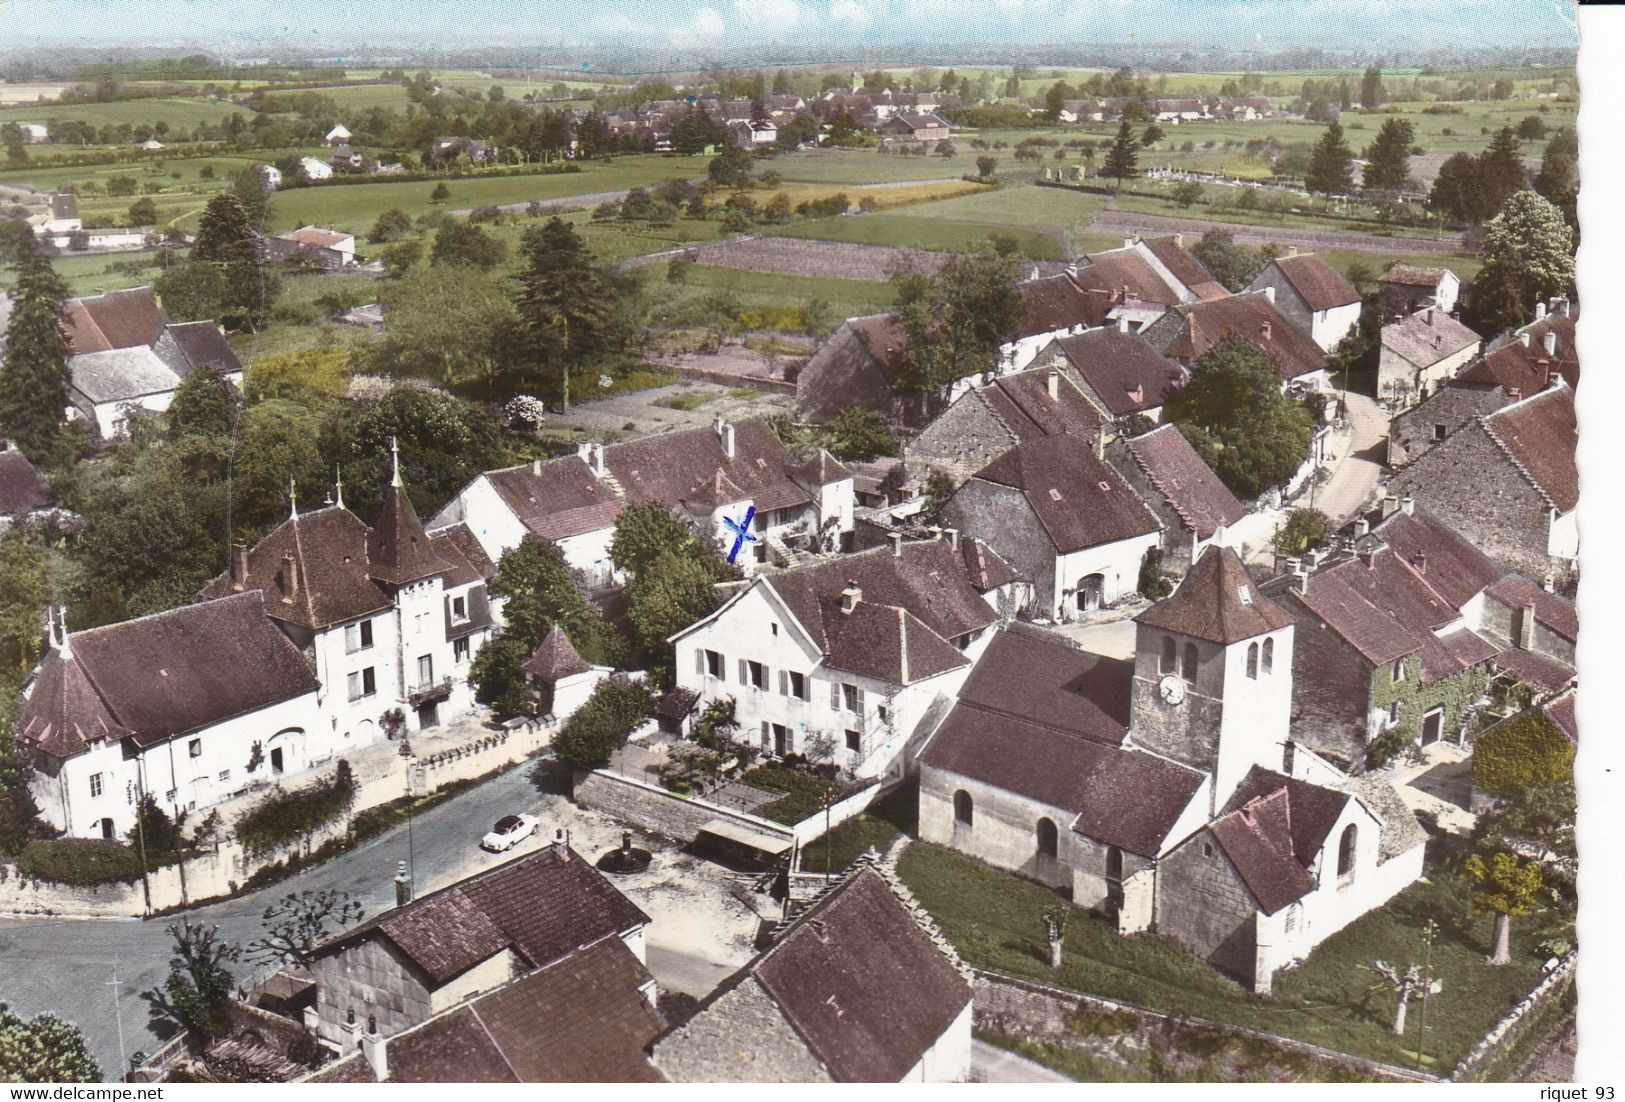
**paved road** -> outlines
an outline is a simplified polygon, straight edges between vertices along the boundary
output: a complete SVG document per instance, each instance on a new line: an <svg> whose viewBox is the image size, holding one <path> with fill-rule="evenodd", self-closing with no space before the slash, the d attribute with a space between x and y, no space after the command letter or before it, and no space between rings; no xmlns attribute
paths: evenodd
<svg viewBox="0 0 1625 1102"><path fill-rule="evenodd" d="M1370 500L1377 487L1383 468L1390 417L1373 399L1357 393L1347 392L1347 414L1352 428L1348 454L1336 465L1329 481L1315 493L1315 505L1338 526L1353 518Z"/></svg>
<svg viewBox="0 0 1625 1102"><path fill-rule="evenodd" d="M1014 1084L1027 1083L1074 1083L1072 1079L1026 1058L975 1038L972 1045L972 1073L977 1082Z"/></svg>
<svg viewBox="0 0 1625 1102"><path fill-rule="evenodd" d="M137 993L157 985L166 975L171 941L166 929L172 919L26 920L0 926L0 998L25 1017L49 1010L81 1026L104 1075L114 1076L121 1063L112 989L107 986L116 972L123 988L120 1003L126 1052L151 1051L161 1042L148 1028L146 1006ZM268 902L292 890L343 888L361 900L369 915L394 905L393 879L400 861L408 858L408 831L403 827L324 865L260 892L190 911L191 920L220 925L222 939L244 943L260 933L260 913ZM477 840L500 815L536 804L541 797L527 777L529 765L521 765L420 815L411 829L412 856L422 894L468 859ZM256 969L246 964L236 970L241 981Z"/></svg>
<svg viewBox="0 0 1625 1102"><path fill-rule="evenodd" d="M1461 251L1463 246L1460 234L1446 235L1440 238L1398 237L1347 231L1314 231L1156 215L1108 209L1101 211L1082 232L1102 236L1123 236L1133 234L1153 236L1178 232L1198 236L1211 230L1229 233L1237 243L1291 245L1304 249L1338 249L1378 253L1449 253Z"/></svg>

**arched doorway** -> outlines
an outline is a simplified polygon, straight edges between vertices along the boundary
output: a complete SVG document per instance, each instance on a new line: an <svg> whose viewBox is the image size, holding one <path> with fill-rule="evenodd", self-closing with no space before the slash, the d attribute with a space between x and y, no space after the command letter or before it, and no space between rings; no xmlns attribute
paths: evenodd
<svg viewBox="0 0 1625 1102"><path fill-rule="evenodd" d="M1094 573L1084 577L1080 582L1077 592L1077 606L1080 611L1092 611L1101 609L1104 604L1104 573Z"/></svg>
<svg viewBox="0 0 1625 1102"><path fill-rule="evenodd" d="M957 790L953 796L955 824L956 829L960 828L969 829L973 823L974 808L972 796L964 790Z"/></svg>
<svg viewBox="0 0 1625 1102"><path fill-rule="evenodd" d="M1058 857L1058 829L1056 824L1050 819L1046 817L1038 820L1036 826L1037 851L1039 857L1052 860Z"/></svg>

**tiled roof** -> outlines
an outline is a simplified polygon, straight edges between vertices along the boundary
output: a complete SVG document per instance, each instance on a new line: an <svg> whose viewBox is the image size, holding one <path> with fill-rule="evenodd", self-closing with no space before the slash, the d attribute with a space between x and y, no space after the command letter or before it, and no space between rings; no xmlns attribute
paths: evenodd
<svg viewBox="0 0 1625 1102"><path fill-rule="evenodd" d="M220 374L240 373L244 368L221 331L213 322L198 321L168 324L164 328L164 334L171 338L182 355L181 362L171 362L170 366L183 378L194 370L207 369ZM160 336L160 344L165 343Z"/></svg>
<svg viewBox="0 0 1625 1102"><path fill-rule="evenodd" d="M825 448L819 448L817 452L806 461L790 471L792 477L806 486L827 486L853 477L851 472Z"/></svg>
<svg viewBox="0 0 1625 1102"><path fill-rule="evenodd" d="M35 510L51 508L57 504L57 498L49 483L35 466L19 451L8 449L0 452L0 516L19 516Z"/></svg>
<svg viewBox="0 0 1625 1102"><path fill-rule="evenodd" d="M391 607L390 597L370 578L368 558L368 527L345 508L332 506L285 521L248 550L248 570L242 578L234 578L230 572L217 577L204 589L205 596L222 596L228 593L259 589L265 593L267 612L275 619L315 630L378 613Z"/></svg>
<svg viewBox="0 0 1625 1102"><path fill-rule="evenodd" d="M900 318L894 314L881 314L848 319L846 323L858 346L879 365L890 383L903 363L907 350L906 334Z"/></svg>
<svg viewBox="0 0 1625 1102"><path fill-rule="evenodd" d="M1179 304L1179 296L1143 257L1133 250L1116 250L1090 257L1087 264L1072 279L1088 296L1084 321L1091 327L1103 324L1111 310L1123 302L1126 288L1128 301L1171 307Z"/></svg>
<svg viewBox="0 0 1625 1102"><path fill-rule="evenodd" d="M150 346L141 345L75 355L68 362L71 385L93 403L98 404L131 400L145 396L172 391L178 387L180 379L172 368Z"/></svg>
<svg viewBox="0 0 1625 1102"><path fill-rule="evenodd" d="M167 319L159 307L150 287L141 287L69 300L64 303L64 327L68 338L69 354L74 355L149 345L156 341Z"/></svg>
<svg viewBox="0 0 1625 1102"><path fill-rule="evenodd" d="M969 778L1074 815L1070 829L1096 841L1148 857L1155 856L1205 779L1201 773L1165 759L1071 734L1031 720L1001 715L961 701L927 745L920 760L925 765Z"/></svg>
<svg viewBox="0 0 1625 1102"><path fill-rule="evenodd" d="M900 556L887 546L789 569L760 580L782 599L822 653L832 656L839 650L845 660L885 669L886 676L894 680L902 674L901 653L858 655L851 650L861 639L856 630L843 641L849 615L841 611L842 593L850 584L861 590L861 605L905 610L911 619L892 620L892 627L865 617L860 626L895 637L896 630L908 630L911 649L919 638L920 627L947 641L989 626L997 617L968 581L963 557L945 540L903 542ZM924 655L910 650L908 666L911 677L920 678ZM898 622L911 625L909 629L897 629ZM932 647L930 653L942 654L939 648ZM960 664L966 660L954 650Z"/></svg>
<svg viewBox="0 0 1625 1102"><path fill-rule="evenodd" d="M865 675L900 684L911 684L966 665L969 661L954 646L935 633L906 608L880 605L866 599L848 613L839 613L839 619L826 619L826 632L830 640L826 662L831 668Z"/></svg>
<svg viewBox="0 0 1625 1102"><path fill-rule="evenodd" d="M1580 367L1575 340L1578 308L1571 308L1569 315L1553 314L1518 331L1529 335L1528 346L1519 337L1491 349L1481 358L1462 372L1459 377L1462 381L1499 386L1505 390L1517 390L1522 397L1530 396L1546 388L1550 373L1555 371L1573 388L1579 385ZM1556 337L1555 354L1548 354L1545 349L1545 338L1549 333Z"/></svg>
<svg viewBox="0 0 1625 1102"><path fill-rule="evenodd" d="M441 557L426 533L397 475L395 482L385 487L383 501L378 517L368 534L367 549L370 576L377 581L394 587L436 576L456 573L456 568Z"/></svg>
<svg viewBox="0 0 1625 1102"><path fill-rule="evenodd" d="M1429 306L1381 328L1382 347L1391 350L1418 367L1427 367L1453 356L1479 343L1480 336L1441 310Z"/></svg>
<svg viewBox="0 0 1625 1102"><path fill-rule="evenodd" d="M1022 307L1017 336L1026 337L1070 328L1084 324L1088 311L1089 294L1066 273L1032 280L1020 286Z"/></svg>
<svg viewBox="0 0 1625 1102"><path fill-rule="evenodd" d="M1395 264L1381 278L1380 282L1416 286L1436 287L1443 280L1447 273L1444 268L1423 267Z"/></svg>
<svg viewBox="0 0 1625 1102"><path fill-rule="evenodd" d="M443 584L448 589L462 585L493 578L497 568L466 524L459 523L428 533L432 551L449 565L450 569L443 575Z"/></svg>
<svg viewBox="0 0 1625 1102"><path fill-rule="evenodd" d="M1227 297L1230 293L1205 265L1172 236L1144 239L1143 244L1156 256L1159 261L1201 301L1208 301L1218 298Z"/></svg>
<svg viewBox="0 0 1625 1102"><path fill-rule="evenodd" d="M597 478L578 455L489 472L484 476L525 527L540 540L553 541L612 528L623 507L613 492Z"/></svg>
<svg viewBox="0 0 1625 1102"><path fill-rule="evenodd" d="M1291 626L1294 619L1257 589L1234 550L1211 545L1191 568L1173 594L1137 617L1138 623L1225 645Z"/></svg>
<svg viewBox="0 0 1625 1102"><path fill-rule="evenodd" d="M984 594L996 588L1020 580L1020 575L1000 556L983 542L971 537L960 537L960 550L965 563L967 579L973 588Z"/></svg>
<svg viewBox="0 0 1625 1102"><path fill-rule="evenodd" d="M1127 441L1125 446L1138 466L1188 528L1201 540L1212 536L1219 528L1234 525L1246 515L1245 509L1174 425L1164 425L1153 431Z"/></svg>
<svg viewBox="0 0 1625 1102"><path fill-rule="evenodd" d="M312 226L307 226L278 235L284 239L319 247L333 247L347 240L353 240L353 235ZM335 156L350 156L349 148L342 146L336 151Z"/></svg>
<svg viewBox="0 0 1625 1102"><path fill-rule="evenodd" d="M1114 327L1104 327L1058 339L1055 344L1115 417L1160 407L1171 393L1183 385L1188 376L1185 368L1159 354L1141 339L1120 332Z"/></svg>
<svg viewBox="0 0 1625 1102"><path fill-rule="evenodd" d="M1361 302L1359 293L1344 277L1318 257L1310 254L1280 257L1272 262L1311 310L1325 310Z"/></svg>
<svg viewBox="0 0 1625 1102"><path fill-rule="evenodd" d="M1578 640L1578 616L1576 604L1554 593L1549 592L1527 579L1517 575L1510 575L1488 585L1488 594L1514 609L1533 605L1537 622L1572 643Z"/></svg>
<svg viewBox="0 0 1625 1102"><path fill-rule="evenodd" d="M1268 794L1258 796L1213 822L1209 829L1264 913L1273 914L1308 894L1315 886L1307 870L1294 855L1291 838L1291 801L1286 789L1278 788Z"/></svg>
<svg viewBox="0 0 1625 1102"><path fill-rule="evenodd" d="M1574 669L1563 663L1540 654L1513 648L1502 651L1493 655L1496 667L1513 675L1525 683L1544 692L1554 692L1562 690L1573 684L1576 676Z"/></svg>
<svg viewBox="0 0 1625 1102"><path fill-rule="evenodd" d="M1375 666L1418 652L1430 644L1438 645L1432 631L1457 619L1458 611L1392 550L1385 547L1311 575L1307 592L1299 598L1306 607Z"/></svg>
<svg viewBox="0 0 1625 1102"><path fill-rule="evenodd" d="M1577 745L1579 732L1576 715L1576 694L1571 691L1547 703L1542 710L1546 718L1559 728L1571 742Z"/></svg>
<svg viewBox="0 0 1625 1102"><path fill-rule="evenodd" d="M1255 765L1222 809L1224 814L1237 810L1253 800L1279 790L1286 793L1290 806L1288 828L1293 856L1306 867L1319 852L1349 798L1348 794L1278 773Z"/></svg>
<svg viewBox="0 0 1625 1102"><path fill-rule="evenodd" d="M789 475L795 464L764 421L755 418L734 424L734 457L726 455L718 433L712 428L688 430L605 447L604 460L631 505L654 503L668 508L682 504L708 509L749 497L759 512L805 505L812 499Z"/></svg>
<svg viewBox="0 0 1625 1102"><path fill-rule="evenodd" d="M606 937L616 937L649 922L649 917L610 884L596 869L567 847L553 845L482 872L360 924L318 949L320 956L340 952L357 941L378 934L386 937L438 983L505 948L511 949L531 967L539 968Z"/></svg>
<svg viewBox="0 0 1625 1102"><path fill-rule="evenodd" d="M1453 606L1459 609L1498 578L1499 572L1492 562L1474 545L1420 507L1415 507L1413 513L1395 512L1372 529L1393 551L1424 575L1428 584Z"/></svg>
<svg viewBox="0 0 1625 1102"><path fill-rule="evenodd" d="M1350 786L1356 798L1379 821L1379 861L1386 861L1428 841L1428 837L1413 811L1408 807L1388 779L1380 774L1369 773L1350 778Z"/></svg>
<svg viewBox="0 0 1625 1102"><path fill-rule="evenodd" d="M577 654L562 629L556 623L549 630L541 643L523 665L522 669L527 675L552 684L565 677L590 671L592 667Z"/></svg>
<svg viewBox="0 0 1625 1102"><path fill-rule="evenodd" d="M22 741L58 757L68 757L99 737L127 737L143 747L313 692L320 687L301 651L268 619L261 594L246 593L72 634L66 655L54 649L45 660L35 687L18 720Z"/></svg>
<svg viewBox="0 0 1625 1102"><path fill-rule="evenodd" d="M1019 442L1045 436L1068 432L1084 436L1092 435L1103 426L1104 420L1098 407L1087 397L1074 368L1069 366L1058 374L1055 398L1050 398L1047 368L1035 368L1001 377L992 385L974 391Z"/></svg>
<svg viewBox="0 0 1625 1102"><path fill-rule="evenodd" d="M1326 354L1261 294L1244 294L1178 308L1147 331L1151 343L1165 354L1191 367L1214 346L1226 341L1241 341L1260 351L1275 363L1286 381L1326 368ZM1267 324L1270 335L1264 335Z"/></svg>
<svg viewBox="0 0 1625 1102"><path fill-rule="evenodd" d="M1572 389L1563 384L1480 418L1480 422L1520 472L1551 506L1561 512L1571 511L1578 502L1579 478L1576 460L1577 423Z"/></svg>
<svg viewBox="0 0 1625 1102"><path fill-rule="evenodd" d="M898 1082L934 1046L971 1001L971 988L951 959L939 950L877 873L864 868L809 909L779 941L747 967L749 974L772 999L807 1047L838 1083Z"/></svg>
<svg viewBox="0 0 1625 1102"><path fill-rule="evenodd" d="M1018 626L1001 629L991 640L961 688L958 699L982 711L1021 719L1113 746L1120 744L1129 725L1133 661L1109 658L1080 649L1063 638L1037 629Z"/></svg>
<svg viewBox="0 0 1625 1102"><path fill-rule="evenodd" d="M976 479L1020 489L1060 554L1160 531L1159 521L1116 472L1095 456L1088 440L1072 435L1055 435L1030 441L1011 450L976 473Z"/></svg>

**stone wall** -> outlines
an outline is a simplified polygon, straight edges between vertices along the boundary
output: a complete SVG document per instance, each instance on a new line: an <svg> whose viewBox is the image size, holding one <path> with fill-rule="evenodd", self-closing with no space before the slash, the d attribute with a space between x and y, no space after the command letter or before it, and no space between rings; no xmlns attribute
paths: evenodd
<svg viewBox="0 0 1625 1102"><path fill-rule="evenodd" d="M921 432L905 451L905 459L910 471L941 470L950 477L956 488L1019 442L978 393L973 392L963 396Z"/></svg>
<svg viewBox="0 0 1625 1102"><path fill-rule="evenodd" d="M1164 1045L1177 1047L1181 1040L1198 1033L1219 1032L1260 1041L1382 1081L1395 1082L1438 1082L1434 1076L1361 1058L1286 1037L1204 1019L1171 1016L1031 981L977 969L973 979L975 1024L979 1030L1038 1043L1056 1043L1077 1038L1067 1024L1079 1011L1100 1013L1127 1012L1139 1021L1139 1031L1146 1031Z"/></svg>
<svg viewBox="0 0 1625 1102"><path fill-rule="evenodd" d="M725 819L755 831L782 836L787 843L796 835L791 827L699 798L684 797L653 785L604 770L597 770L580 779L574 787L574 800L581 806L599 810L644 832L686 842L692 840L704 825L714 819Z"/></svg>
<svg viewBox="0 0 1625 1102"><path fill-rule="evenodd" d="M1054 546L1020 490L972 479L961 487L949 501L944 511L944 526L958 529L963 535L977 538L989 546L1020 575L1034 584L1034 613L1052 617L1056 616L1056 554Z"/></svg>
<svg viewBox="0 0 1625 1102"><path fill-rule="evenodd" d="M1514 1042L1517 1036L1535 1017L1537 1012L1565 993L1573 981L1578 961L1578 953L1571 953L1473 1047L1457 1066L1449 1078L1454 1082L1473 1082L1498 1053Z"/></svg>
<svg viewBox="0 0 1625 1102"><path fill-rule="evenodd" d="M1256 902L1209 831L1203 830L1165 856L1160 863L1157 908L1157 932L1224 972L1250 983L1254 982L1257 961Z"/></svg>
<svg viewBox="0 0 1625 1102"><path fill-rule="evenodd" d="M1391 423L1387 452L1387 464L1396 467L1415 460L1439 442L1437 431L1441 425L1446 439L1478 416L1494 412L1510 401L1500 387L1458 383L1445 386L1418 406L1395 417Z"/></svg>
<svg viewBox="0 0 1625 1102"><path fill-rule="evenodd" d="M829 1072L801 1041L771 998L750 978L727 991L702 1012L655 1044L651 1061L673 1082L832 1082Z"/></svg>
<svg viewBox="0 0 1625 1102"><path fill-rule="evenodd" d="M1371 668L1362 656L1307 609L1294 592L1279 595L1276 601L1298 621L1294 632L1293 665L1297 673L1293 683L1292 736L1324 758L1358 769L1364 763L1367 716L1370 708Z"/></svg>

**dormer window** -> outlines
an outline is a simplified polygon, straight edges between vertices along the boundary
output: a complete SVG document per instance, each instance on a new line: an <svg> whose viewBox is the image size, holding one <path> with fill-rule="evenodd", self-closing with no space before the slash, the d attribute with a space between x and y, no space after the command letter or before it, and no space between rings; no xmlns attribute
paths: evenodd
<svg viewBox="0 0 1625 1102"><path fill-rule="evenodd" d="M1252 607L1253 601L1251 590L1249 586L1245 585L1241 585L1237 587L1237 597L1242 606L1247 607Z"/></svg>

